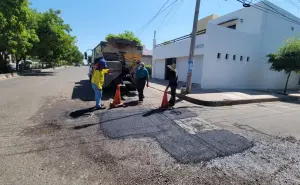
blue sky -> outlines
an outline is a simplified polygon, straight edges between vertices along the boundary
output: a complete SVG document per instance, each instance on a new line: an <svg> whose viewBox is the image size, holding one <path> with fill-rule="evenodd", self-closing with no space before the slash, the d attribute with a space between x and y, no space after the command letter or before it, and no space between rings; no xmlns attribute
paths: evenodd
<svg viewBox="0 0 300 185"><path fill-rule="evenodd" d="M170 9L168 9L154 20L143 32L136 32L151 19L167 0L81 0L30 0L32 7L43 12L50 8L62 10L62 17L66 23L70 24L73 30L71 34L76 36L78 41L77 44L82 52L95 47L109 33L119 33L125 30L130 30L136 33L149 50L152 48L153 33L157 29L157 44L161 42L185 35L191 32L193 19L194 9L196 0L178 0L167 18L165 18ZM234 0L202 0L201 2L199 19L214 13L218 15L223 15L242 8L242 4ZM283 0L273 0L272 2L299 17L299 9ZM300 1L294 0L300 7ZM170 3L175 0L169 0ZM161 24L164 19L166 20ZM257 0L251 1L256 2Z"/></svg>

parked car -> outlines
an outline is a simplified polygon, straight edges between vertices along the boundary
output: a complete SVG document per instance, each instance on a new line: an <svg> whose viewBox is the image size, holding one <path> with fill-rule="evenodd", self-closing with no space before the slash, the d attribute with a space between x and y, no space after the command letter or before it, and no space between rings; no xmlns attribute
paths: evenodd
<svg viewBox="0 0 300 185"><path fill-rule="evenodd" d="M19 69L24 70L30 70L32 65L32 61L30 60L23 60L19 62Z"/></svg>
<svg viewBox="0 0 300 185"><path fill-rule="evenodd" d="M16 63L9 63L9 65L10 69L15 70L16 70Z"/></svg>
<svg viewBox="0 0 300 185"><path fill-rule="evenodd" d="M76 67L80 67L80 64L78 63L75 64Z"/></svg>

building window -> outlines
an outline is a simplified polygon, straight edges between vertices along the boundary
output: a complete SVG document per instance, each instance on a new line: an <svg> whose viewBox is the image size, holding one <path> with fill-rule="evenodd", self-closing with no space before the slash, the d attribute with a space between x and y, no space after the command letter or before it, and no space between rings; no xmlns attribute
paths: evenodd
<svg viewBox="0 0 300 185"><path fill-rule="evenodd" d="M240 56L240 61L243 61L243 56Z"/></svg>
<svg viewBox="0 0 300 185"><path fill-rule="evenodd" d="M294 31L294 27L292 26L291 25L291 30Z"/></svg>
<svg viewBox="0 0 300 185"><path fill-rule="evenodd" d="M250 57L247 57L247 62L251 61L250 60Z"/></svg>
<svg viewBox="0 0 300 185"><path fill-rule="evenodd" d="M221 53L218 53L217 56L218 59L220 59L221 55Z"/></svg>
<svg viewBox="0 0 300 185"><path fill-rule="evenodd" d="M233 55L233 60L236 60L236 55Z"/></svg>
<svg viewBox="0 0 300 185"><path fill-rule="evenodd" d="M228 54L226 54L225 57L225 59L228 59Z"/></svg>
<svg viewBox="0 0 300 185"><path fill-rule="evenodd" d="M236 29L236 24L232 25L227 27L227 28L234 29Z"/></svg>

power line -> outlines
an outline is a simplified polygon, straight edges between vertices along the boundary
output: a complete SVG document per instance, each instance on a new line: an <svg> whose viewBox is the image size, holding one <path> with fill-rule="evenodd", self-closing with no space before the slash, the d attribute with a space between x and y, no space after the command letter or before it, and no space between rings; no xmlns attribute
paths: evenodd
<svg viewBox="0 0 300 185"><path fill-rule="evenodd" d="M154 19L170 7L179 0L175 0L165 8L164 8L170 0L167 0L165 4L163 6L156 14L153 18L152 16L152 20L151 18L141 29L140 34L146 29L148 28L148 27Z"/></svg>
<svg viewBox="0 0 300 185"><path fill-rule="evenodd" d="M293 6L297 6L299 9L299 7L300 6L291 0L285 0L285 1Z"/></svg>
<svg viewBox="0 0 300 185"><path fill-rule="evenodd" d="M300 23L298 21L286 16L287 15L281 14L283 13L278 13L278 11L271 10L267 8L260 6L256 4L251 4L252 7L265 12L268 13L269 13L283 19L292 23L294 23L300 25ZM244 3L244 1L238 0L236 0L242 3ZM277 16L280 15L281 15L281 17ZM273 8L272 6L271 8Z"/></svg>
<svg viewBox="0 0 300 185"><path fill-rule="evenodd" d="M175 7L175 4L166 15L164 18L157 27L156 31L157 30L159 30L161 26L162 26L166 19L172 11L174 8L176 9L175 10L168 20L166 21L169 21L175 14L178 10L185 0L180 1L177 5L176 8Z"/></svg>
<svg viewBox="0 0 300 185"><path fill-rule="evenodd" d="M281 12L273 7L269 5L263 1L259 1L261 2L266 6L270 8L282 16L298 24L300 23L298 21L291 18L285 15ZM259 6L258 4L257 6Z"/></svg>
<svg viewBox="0 0 300 185"><path fill-rule="evenodd" d="M220 9L221 7L219 0L217 0L217 3L219 7Z"/></svg>
<svg viewBox="0 0 300 185"><path fill-rule="evenodd" d="M265 12L270 13L276 16L285 20L293 23L296 24L300 25L300 21L299 23L298 21L291 18L281 13L276 10L277 11L271 10L274 9L273 7L269 6L270 7L273 9L269 9L265 7L260 6L256 4L252 4L251 2L251 5L252 7ZM237 0L238 2L243 3L246 1L238 0ZM278 16L279 15L281 16Z"/></svg>
<svg viewBox="0 0 300 185"><path fill-rule="evenodd" d="M268 11L275 13L276 15L280 15L283 16L280 18L284 18L283 17L286 18L285 20L289 21L296 24L300 25L300 22L299 21L287 16L288 15L285 15L269 5L262 1L260 2L262 2L267 6L271 8L272 10L269 9L258 5L256 3L255 6L261 7L259 8L266 9Z"/></svg>
<svg viewBox="0 0 300 185"><path fill-rule="evenodd" d="M142 30L147 24L151 23L152 20L156 18L155 17L157 17L160 13L161 11L166 5L170 0L167 0L159 10L154 16L154 17L151 18L153 19L151 19L143 26L138 29L137 32L140 30Z"/></svg>

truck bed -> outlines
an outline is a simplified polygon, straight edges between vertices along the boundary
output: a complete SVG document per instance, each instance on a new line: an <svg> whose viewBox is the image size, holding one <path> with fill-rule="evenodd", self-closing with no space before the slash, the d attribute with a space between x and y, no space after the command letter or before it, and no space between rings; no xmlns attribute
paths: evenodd
<svg viewBox="0 0 300 185"><path fill-rule="evenodd" d="M109 75L108 73L105 77L104 88L107 87L116 79L122 74L122 63L119 61L106 61L107 63L108 68L112 69L113 70Z"/></svg>

